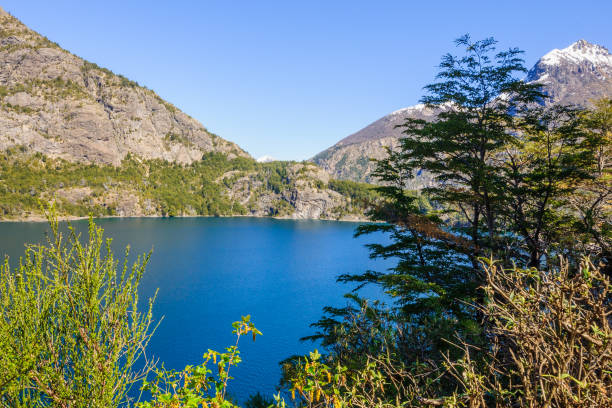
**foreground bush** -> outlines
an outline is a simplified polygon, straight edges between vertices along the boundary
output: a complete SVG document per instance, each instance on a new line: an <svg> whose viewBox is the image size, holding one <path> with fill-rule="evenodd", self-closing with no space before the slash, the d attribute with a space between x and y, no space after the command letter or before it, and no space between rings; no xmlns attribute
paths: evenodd
<svg viewBox="0 0 612 408"><path fill-rule="evenodd" d="M230 379L230 369L240 363L241 359L238 344L241 336L251 333L254 342L257 335L262 335L250 320L249 315L233 323L236 345L227 348L225 353L220 353L209 349L203 356L204 362L197 366L187 366L182 372L168 371L164 369L156 370L155 379L150 382L145 381L143 389L151 393L152 397L151 401L136 404L137 408L159 408L192 407L237 408L234 402L227 398L227 386ZM216 377L208 365L216 366ZM263 397L259 396L259 400L264 401Z"/></svg>
<svg viewBox="0 0 612 408"><path fill-rule="evenodd" d="M315 352L301 359L285 370L288 377L289 390L297 401L311 407L404 407L408 406L489 407L612 407L612 287L608 278L587 260L583 260L578 274L572 274L566 264L553 271L505 269L494 263L485 264L486 284L484 288L487 296L485 306L479 307L485 319L485 330L489 346L485 349L473 347L459 339L453 340L457 348L463 350L463 358L453 359L446 355L442 366L425 360L407 367L397 360L396 350L387 342L379 354L364 355L361 366L340 365L334 354L324 357ZM402 336L402 328L397 325L396 336Z"/></svg>
<svg viewBox="0 0 612 408"><path fill-rule="evenodd" d="M236 407L227 396L227 386L230 379L230 369L241 362L238 342L241 336L251 334L253 338L261 334L247 316L233 324L236 343L223 354L209 349L204 355L204 363L198 366L188 366L180 372L157 367L146 359L145 349L153 333L152 320L153 299L149 299L148 308L141 312L138 308L138 288L150 255L139 257L130 269L127 261L129 249L120 268L110 247L111 239L103 239L103 230L90 220L86 242L69 226L67 240L61 232L53 214L50 218L51 234L45 245L29 245L18 267L12 271L7 259L0 268L0 407L79 407L106 408L135 406L140 408L185 407ZM150 401L138 402L128 398L139 389L150 394ZM247 402L252 406L268 406L270 401L257 394Z"/></svg>
<svg viewBox="0 0 612 408"><path fill-rule="evenodd" d="M488 300L482 309L487 319L488 333L492 347L487 357L487 370L482 377L467 375L463 373L478 373L474 366L464 361L451 367L462 367L454 372L469 380L461 380L469 395L470 406L484 406L487 398L507 406L612 407L612 287L608 278L588 260L584 260L576 274L571 274L568 265L563 263L559 269L550 273L535 270L503 269L494 263L486 267L487 283L485 288Z"/></svg>
<svg viewBox="0 0 612 408"><path fill-rule="evenodd" d="M130 268L127 263L128 249L124 263L119 267L110 247L110 240L103 240L103 230L90 221L87 240L83 245L76 232L70 227L67 239L60 233L57 221L50 220L51 234L45 245L29 245L17 269L11 270L7 259L0 269L0 404L7 407L115 407L125 402L128 391L135 384L140 382L149 369L148 363L142 360L145 348L152 333L152 299L144 312L138 309L138 286L149 257L140 257Z"/></svg>

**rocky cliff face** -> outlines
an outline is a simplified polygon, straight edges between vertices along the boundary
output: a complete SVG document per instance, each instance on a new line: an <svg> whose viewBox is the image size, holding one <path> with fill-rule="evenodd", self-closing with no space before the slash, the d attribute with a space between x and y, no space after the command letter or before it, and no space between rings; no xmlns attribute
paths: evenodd
<svg viewBox="0 0 612 408"><path fill-rule="evenodd" d="M364 208L353 204L350 198L328 188L327 184L330 179L328 173L311 163L295 163L288 166L286 185L277 190L271 189L260 172L254 171L250 172L230 171L219 178L218 184L224 187L222 194L228 197L236 209L239 205L247 209L246 213L231 212L225 215L244 215L260 217L270 216L291 219L318 219L351 220L363 219ZM113 214L121 217L166 216L160 210L160 204L153 199L144 198L137 190L130 186L117 184L98 194L93 188L79 186L57 189L50 193L42 194L41 199L48 201L58 200L73 205L78 205L86 202L93 206L113 209ZM195 208L186 208L174 215L183 216L193 216L200 215Z"/></svg>
<svg viewBox="0 0 612 408"><path fill-rule="evenodd" d="M64 216L86 215L149 216L234 215L274 216L299 219L308 218L354 219L363 217L364 205L351 203L351 198L328 188L329 174L311 163L257 164L238 146L207 131L199 122L185 114L150 90L72 54L27 27L0 8L0 219L38 219L36 200L56 201ZM234 166L242 170L230 170Z"/></svg>
<svg viewBox="0 0 612 408"><path fill-rule="evenodd" d="M274 190L266 186L266 182L259 172L237 173L231 172L224 175L223 179L230 179L226 193L232 200L247 208L250 215L259 216L274 216L293 219L336 219L345 220L362 219L364 209L352 203L350 198L328 188L330 177L327 172L311 163L295 163L287 166L287 172L285 178L286 184Z"/></svg>
<svg viewBox="0 0 612 408"><path fill-rule="evenodd" d="M224 152L231 156L249 156L236 145L209 132L197 121L162 99L152 91L140 86L136 83L71 54L27 27L0 8L0 151L18 145L30 151L74 161L117 164L129 153L148 159L160 159L187 164L200 159L205 152Z"/></svg>
<svg viewBox="0 0 612 408"><path fill-rule="evenodd" d="M94 165L36 154L20 149L13 148L0 153L0 219L43 219L38 202L55 202L59 216L158 216L162 217L203 215L208 216L269 216L298 219L336 219L351 220L362 219L371 202L377 198L367 185L331 180L328 173L313 163L281 162L257 163L254 159L238 157L231 159L223 153L206 153L202 159L191 164L180 164L159 160L145 160L135 157L126 158L119 167L109 164Z"/></svg>
<svg viewBox="0 0 612 408"><path fill-rule="evenodd" d="M525 81L541 83L549 98L542 103L549 104L559 103L588 106L592 100L612 96L612 55L606 48L581 40L562 50L555 49L542 57L528 73ZM386 148L396 149L398 145L398 140L402 135L400 128L395 127L404 123L407 118L434 118L434 113L421 105L416 105L392 113L376 121L315 156L311 160L330 172L333 177L357 181L376 182L371 176L374 166L369 158L380 159L386 156ZM409 183L409 188L421 188L431 183L431 176L422 173Z"/></svg>

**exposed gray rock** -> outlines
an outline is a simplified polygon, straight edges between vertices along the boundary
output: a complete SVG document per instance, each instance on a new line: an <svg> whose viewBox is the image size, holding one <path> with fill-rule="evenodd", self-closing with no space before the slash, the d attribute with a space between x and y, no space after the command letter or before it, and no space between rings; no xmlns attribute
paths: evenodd
<svg viewBox="0 0 612 408"><path fill-rule="evenodd" d="M74 161L118 164L129 152L143 158L189 163L199 160L205 152L224 152L231 156L249 156L236 145L209 132L197 121L163 100L153 92L127 79L71 54L30 29L0 8L0 149L4 150L14 146L24 146L30 151Z"/></svg>
<svg viewBox="0 0 612 408"><path fill-rule="evenodd" d="M398 110L376 121L357 132L343 139L333 146L315 156L312 160L336 178L362 182L377 183L371 174L375 168L375 164L371 159L382 159L387 156L387 148L396 149L399 145L399 140L402 136L402 130L401 125L409 118L431 119L435 116L435 112L421 104ZM422 175L415 178L414 187L429 183L431 177ZM413 188L412 184L407 188Z"/></svg>
<svg viewBox="0 0 612 408"><path fill-rule="evenodd" d="M239 175L235 172L228 172L223 178L238 177L238 179L232 182L226 193L231 199L246 207L250 215L259 216L276 216L294 219L363 219L363 208L353 208L350 198L344 196L326 187L330 179L329 173L310 163L296 163L288 167L287 178L288 183L287 187L277 192L265 188L264 182L259 178L257 173L251 173Z"/></svg>
<svg viewBox="0 0 612 408"><path fill-rule="evenodd" d="M589 106L593 100L612 95L612 55L605 47L590 43L584 40L579 40L563 50L556 49L543 56L528 73L526 81L542 84L549 100L545 101L546 104L555 104Z"/></svg>

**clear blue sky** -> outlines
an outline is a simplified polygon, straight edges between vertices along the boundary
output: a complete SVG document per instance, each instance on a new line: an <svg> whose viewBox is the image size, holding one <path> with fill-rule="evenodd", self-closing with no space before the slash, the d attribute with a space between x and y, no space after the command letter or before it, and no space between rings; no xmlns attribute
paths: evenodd
<svg viewBox="0 0 612 408"><path fill-rule="evenodd" d="M0 5L31 27L72 52L145 85L203 123L208 129L240 145L255 157L270 155L276 158L300 160L308 158L391 111L417 103L422 93L422 87L432 81L441 56L455 49L451 41L466 32L476 39L493 36L500 41L499 47L516 46L526 51L525 58L529 67L543 54L554 48L562 48L581 38L612 48L612 1L446 1L292 1L226 1L166 1L0 0Z"/></svg>

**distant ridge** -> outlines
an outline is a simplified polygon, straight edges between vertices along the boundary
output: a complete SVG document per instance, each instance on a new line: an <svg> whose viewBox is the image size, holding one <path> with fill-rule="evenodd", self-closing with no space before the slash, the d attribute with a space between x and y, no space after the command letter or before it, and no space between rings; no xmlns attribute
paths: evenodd
<svg viewBox="0 0 612 408"><path fill-rule="evenodd" d="M542 83L549 98L545 104L567 104L587 106L595 99L612 96L612 54L603 46L580 40L563 49L554 49L539 59L526 76L525 81ZM362 129L344 138L329 148L317 154L311 160L329 172L333 177L357 181L376 182L370 175L375 166L368 158L380 159L386 157L386 147L393 149L398 146L398 141L402 134L396 126L404 123L407 118L421 118L426 119L433 116L433 112L420 103L391 113L381 118ZM427 174L423 174L410 182L409 188L420 188L432 181Z"/></svg>

